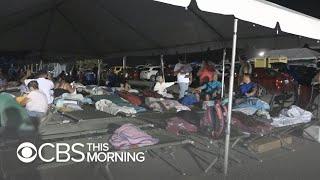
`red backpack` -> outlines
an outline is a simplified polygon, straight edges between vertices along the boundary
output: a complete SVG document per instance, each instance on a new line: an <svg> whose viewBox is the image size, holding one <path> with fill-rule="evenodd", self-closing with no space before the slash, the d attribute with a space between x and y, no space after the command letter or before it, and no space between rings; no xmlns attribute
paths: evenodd
<svg viewBox="0 0 320 180"><path fill-rule="evenodd" d="M203 132L208 135L215 139L219 138L223 134L225 127L227 108L227 107L221 104L221 101L216 101L214 106L208 106L203 118L202 118L200 122L200 126Z"/></svg>

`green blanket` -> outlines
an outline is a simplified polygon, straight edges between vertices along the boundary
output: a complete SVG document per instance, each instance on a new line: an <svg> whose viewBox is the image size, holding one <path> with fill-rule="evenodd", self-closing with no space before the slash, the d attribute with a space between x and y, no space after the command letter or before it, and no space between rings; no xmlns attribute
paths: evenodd
<svg viewBox="0 0 320 180"><path fill-rule="evenodd" d="M7 127L11 129L19 129L23 128L32 124L25 108L18 104L14 98L10 94L6 93L1 93L0 96L0 126L3 127Z"/></svg>

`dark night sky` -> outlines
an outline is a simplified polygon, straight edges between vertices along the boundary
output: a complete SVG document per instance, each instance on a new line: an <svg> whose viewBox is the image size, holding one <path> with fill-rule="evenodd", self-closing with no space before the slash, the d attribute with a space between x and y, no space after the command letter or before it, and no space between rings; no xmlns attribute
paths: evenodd
<svg viewBox="0 0 320 180"><path fill-rule="evenodd" d="M319 7L320 3L319 0L267 0L269 1L286 7L300 12L317 18L320 18L320 12Z"/></svg>

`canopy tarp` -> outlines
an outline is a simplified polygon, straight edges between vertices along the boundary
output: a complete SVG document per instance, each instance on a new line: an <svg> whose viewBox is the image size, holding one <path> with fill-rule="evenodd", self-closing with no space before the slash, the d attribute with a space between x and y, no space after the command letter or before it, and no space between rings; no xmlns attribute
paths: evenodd
<svg viewBox="0 0 320 180"><path fill-rule="evenodd" d="M120 56L170 54L201 51L217 49L231 47L233 31L232 23L234 17L204 12L199 10L195 3L191 3L187 9L169 5L151 0L138 0L132 1L122 0L30 0L21 2L20 0L2 0L0 4L0 52L29 52L30 56L75 56L112 57ZM238 48L268 48L272 49L300 47L307 43L311 45L318 44L315 40L300 37L285 33L247 22L239 21Z"/></svg>
<svg viewBox="0 0 320 180"><path fill-rule="evenodd" d="M197 3L200 10L215 13L226 15L233 15L237 18L246 21L254 23L270 28L276 28L278 22L279 23L282 31L293 34L315 39L320 39L320 20L318 19L284 7L278 5L264 0L201 0L196 0ZM161 2L178 6L188 7L191 1L192 0L154 0Z"/></svg>

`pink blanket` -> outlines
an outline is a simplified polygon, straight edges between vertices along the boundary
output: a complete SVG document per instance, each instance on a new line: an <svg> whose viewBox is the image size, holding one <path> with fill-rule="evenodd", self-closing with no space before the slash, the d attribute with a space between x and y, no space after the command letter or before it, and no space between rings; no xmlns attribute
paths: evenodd
<svg viewBox="0 0 320 180"><path fill-rule="evenodd" d="M159 141L158 139L152 137L133 125L133 124L128 123L123 125L115 131L110 140L111 145L115 147L115 149L119 149L121 150L133 148L137 147L141 147L151 145L157 144Z"/></svg>

